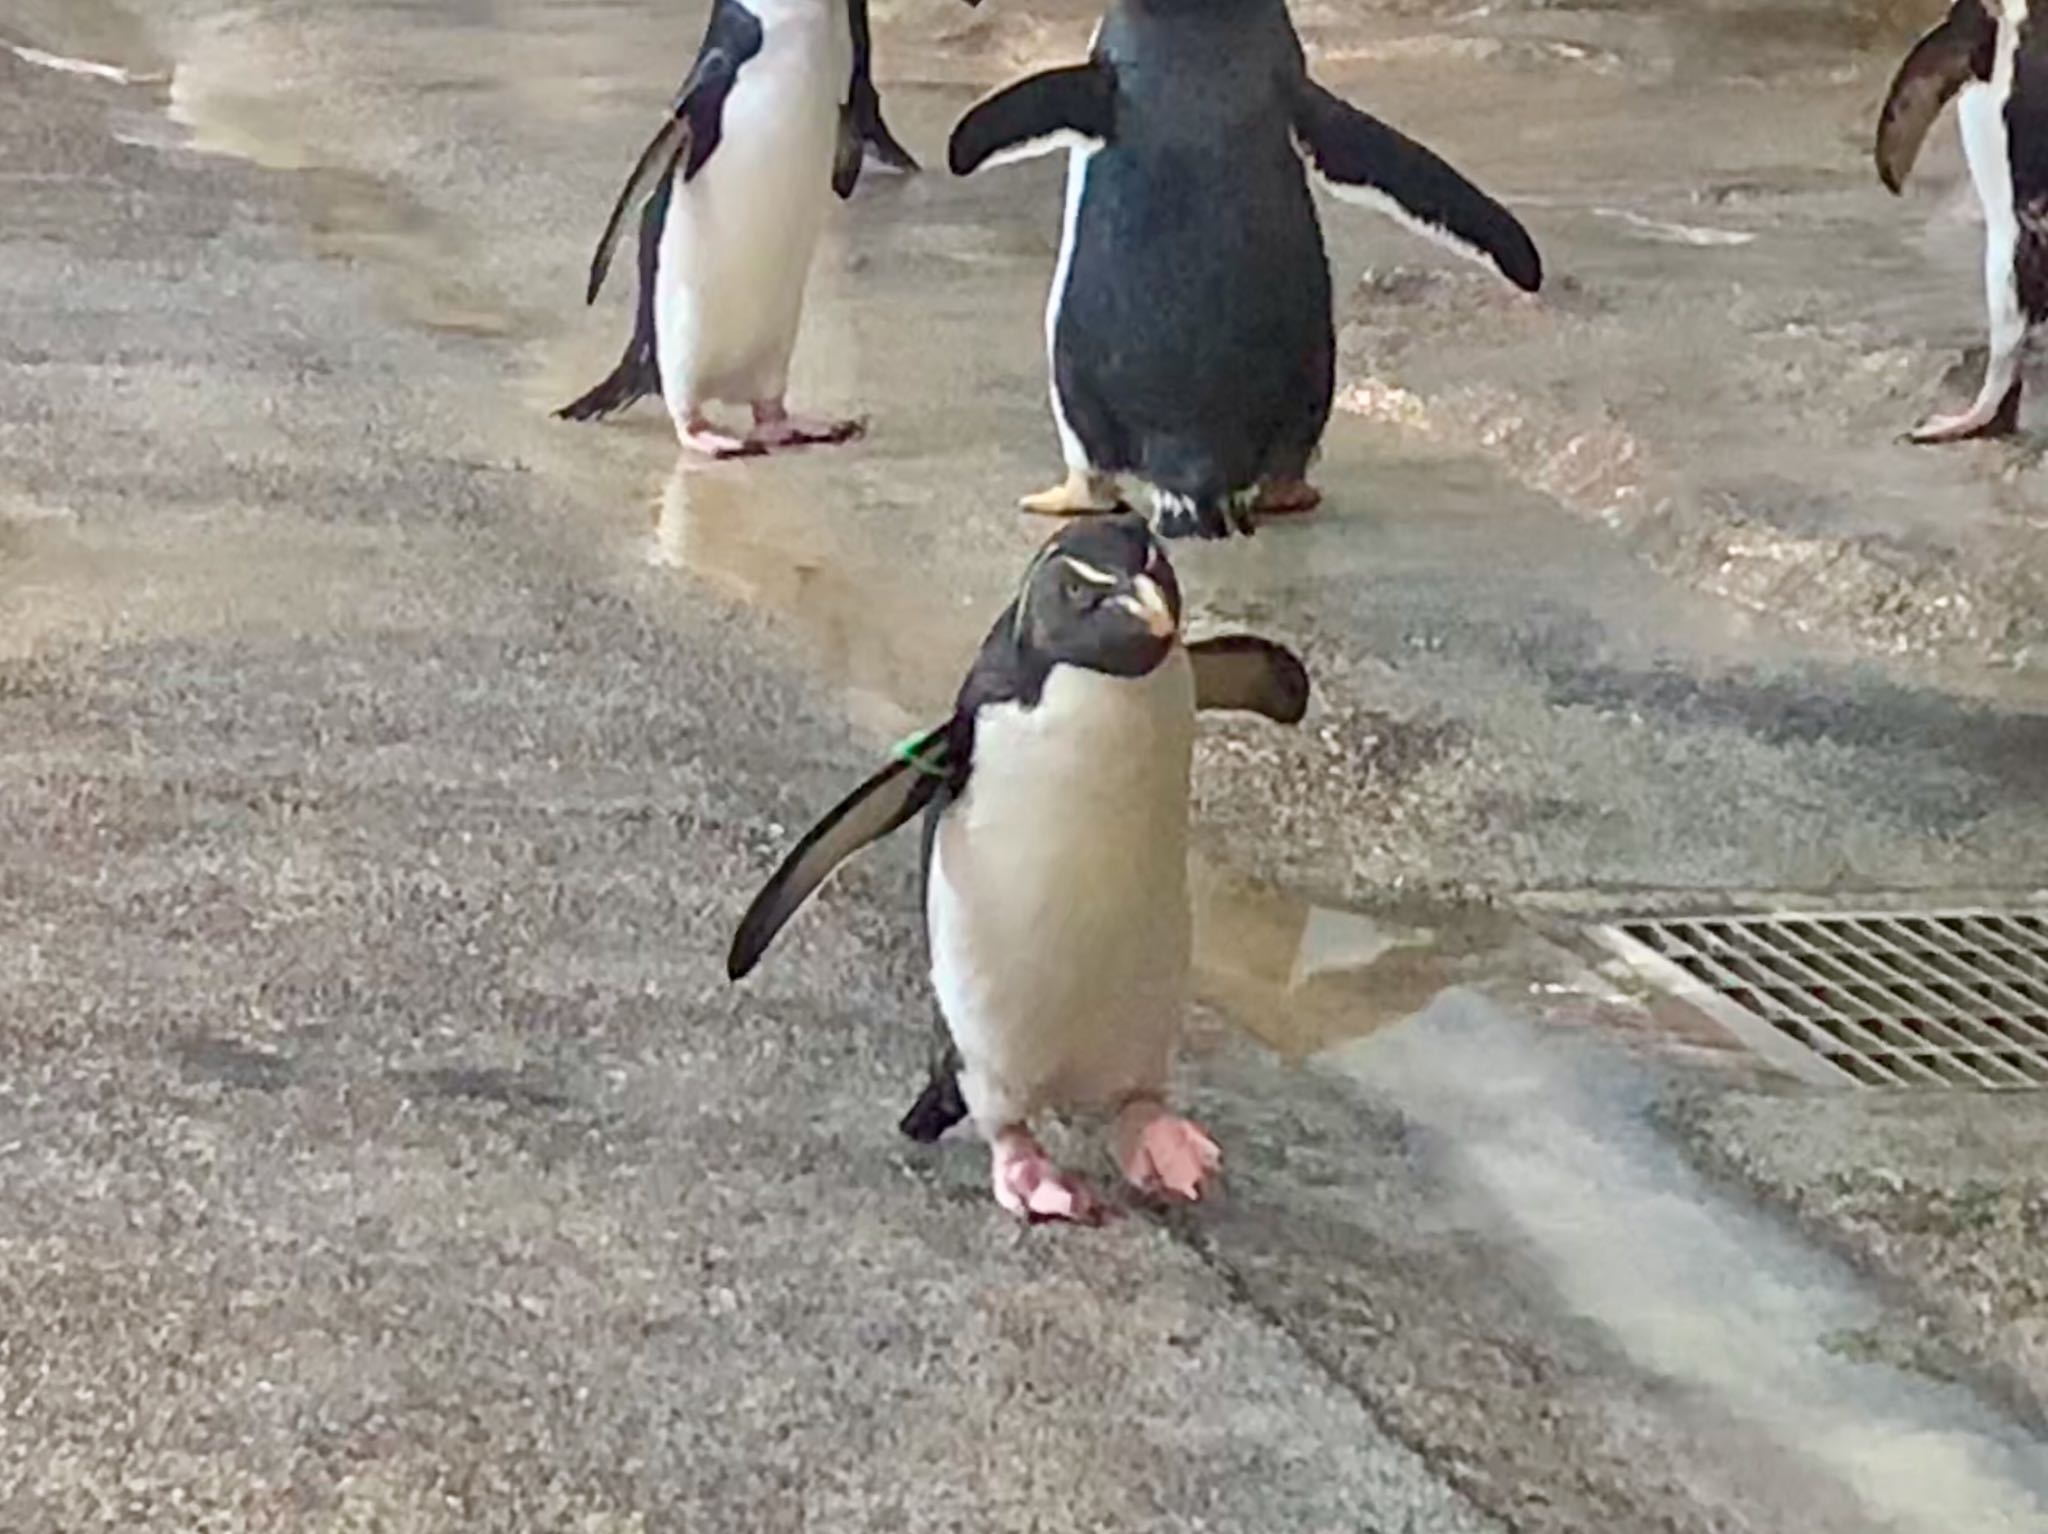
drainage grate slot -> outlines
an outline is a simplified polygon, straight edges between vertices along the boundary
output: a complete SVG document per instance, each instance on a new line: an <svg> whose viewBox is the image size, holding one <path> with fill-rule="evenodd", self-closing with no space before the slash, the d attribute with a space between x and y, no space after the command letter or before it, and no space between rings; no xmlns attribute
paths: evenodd
<svg viewBox="0 0 2048 1534"><path fill-rule="evenodd" d="M2048 912L1799 913L1775 916L1624 920L1596 930L1600 939L1657 983L1715 1016L1754 1050L1812 1081L1894 1088L2048 1089Z"/></svg>

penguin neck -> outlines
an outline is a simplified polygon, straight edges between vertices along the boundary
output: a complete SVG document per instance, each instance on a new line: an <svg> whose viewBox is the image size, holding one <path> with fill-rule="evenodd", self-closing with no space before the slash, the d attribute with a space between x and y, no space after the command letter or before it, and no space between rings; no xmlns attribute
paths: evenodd
<svg viewBox="0 0 2048 1534"><path fill-rule="evenodd" d="M739 0L759 20L765 31L800 24L813 24L828 19L834 7L833 0Z"/></svg>

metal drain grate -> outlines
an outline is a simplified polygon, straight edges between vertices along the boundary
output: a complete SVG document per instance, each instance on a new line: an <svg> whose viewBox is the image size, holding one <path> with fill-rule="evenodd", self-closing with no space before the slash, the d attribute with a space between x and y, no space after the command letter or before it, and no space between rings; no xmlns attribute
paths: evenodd
<svg viewBox="0 0 2048 1534"><path fill-rule="evenodd" d="M1978 910L1626 920L1598 929L1599 938L1656 983L1713 1015L1758 1053L1812 1081L1880 1087L2048 1088L2048 911L2016 913Z"/></svg>

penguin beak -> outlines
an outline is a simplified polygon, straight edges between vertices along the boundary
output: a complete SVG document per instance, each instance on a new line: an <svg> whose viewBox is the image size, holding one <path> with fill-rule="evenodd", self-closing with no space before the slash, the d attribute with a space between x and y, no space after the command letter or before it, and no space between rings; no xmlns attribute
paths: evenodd
<svg viewBox="0 0 2048 1534"><path fill-rule="evenodd" d="M1155 638L1166 638L1176 634L1178 627L1178 620L1157 583L1149 576L1141 574L1133 582L1134 600L1133 604L1139 616L1144 619L1148 630Z"/></svg>

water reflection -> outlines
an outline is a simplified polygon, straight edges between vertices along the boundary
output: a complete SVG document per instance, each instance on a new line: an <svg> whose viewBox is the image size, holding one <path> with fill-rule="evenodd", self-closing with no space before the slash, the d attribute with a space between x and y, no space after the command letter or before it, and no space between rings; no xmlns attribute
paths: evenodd
<svg viewBox="0 0 2048 1534"><path fill-rule="evenodd" d="M900 732L944 709L988 620L988 612L936 599L923 568L912 568L858 535L858 528L801 476L782 475L759 463L707 464L681 456L663 485L649 555L651 562L693 574L783 621L818 674L846 690L863 722Z"/></svg>
<svg viewBox="0 0 2048 1534"><path fill-rule="evenodd" d="M1196 984L1199 997L1223 1010L1242 1029L1291 1060L1299 1060L1407 1020L1450 986L1496 979L1515 966L1516 923L1499 911L1479 906L1448 906L1368 914L1313 904L1198 857L1191 868L1196 930Z"/></svg>

